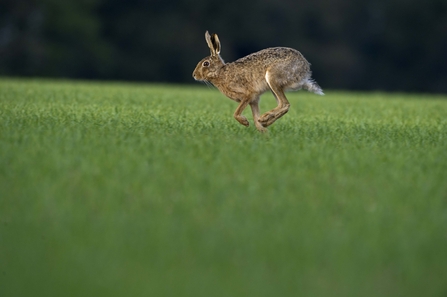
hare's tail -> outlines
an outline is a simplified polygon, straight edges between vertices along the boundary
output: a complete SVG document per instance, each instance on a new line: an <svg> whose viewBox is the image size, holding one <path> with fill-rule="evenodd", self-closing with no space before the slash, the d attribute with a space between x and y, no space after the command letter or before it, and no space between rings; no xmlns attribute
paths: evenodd
<svg viewBox="0 0 447 297"><path fill-rule="evenodd" d="M319 95L324 95L324 93L322 89L318 84L317 82L311 79L307 79L303 86L303 90L304 89L308 91L312 92Z"/></svg>

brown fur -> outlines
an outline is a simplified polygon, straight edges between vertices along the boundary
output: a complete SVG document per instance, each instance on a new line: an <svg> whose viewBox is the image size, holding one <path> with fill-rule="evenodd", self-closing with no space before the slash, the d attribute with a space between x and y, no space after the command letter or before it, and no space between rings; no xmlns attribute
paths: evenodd
<svg viewBox="0 0 447 297"><path fill-rule="evenodd" d="M209 35L208 30L205 34L205 38L212 54L201 60L197 65L193 73L194 79L200 81L208 81L218 88L223 94L240 104L234 114L235 119L243 125L249 126L248 120L241 114L248 105L251 107L255 125L259 131L264 132L268 126L288 112L290 105L284 93L287 90L297 90L303 88L318 94L323 95L321 88L311 78L310 65L300 52L294 49L282 47L268 48L239 59L231 63L225 63L220 56L221 45L217 34ZM260 95L270 89L277 100L278 106L260 116L259 107Z"/></svg>

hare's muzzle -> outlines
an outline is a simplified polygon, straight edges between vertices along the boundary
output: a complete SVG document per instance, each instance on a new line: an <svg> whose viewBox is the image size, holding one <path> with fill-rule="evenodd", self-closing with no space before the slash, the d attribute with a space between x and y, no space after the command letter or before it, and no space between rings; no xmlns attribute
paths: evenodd
<svg viewBox="0 0 447 297"><path fill-rule="evenodd" d="M192 77L195 79L193 80L200 81L200 80L197 76L195 72L192 74Z"/></svg>

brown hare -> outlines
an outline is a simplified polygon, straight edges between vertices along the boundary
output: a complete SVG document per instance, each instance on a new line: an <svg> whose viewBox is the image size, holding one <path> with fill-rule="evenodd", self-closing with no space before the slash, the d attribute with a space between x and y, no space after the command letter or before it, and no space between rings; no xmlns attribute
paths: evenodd
<svg viewBox="0 0 447 297"><path fill-rule="evenodd" d="M223 94L239 103L234 115L235 119L244 126L249 126L249 122L242 114L243 110L250 104L256 128L260 131L264 132L268 126L288 112L290 105L283 91L304 89L320 95L325 95L320 87L311 77L310 64L299 51L291 48L282 47L268 48L254 53L230 63L225 63L220 55L221 45L217 34L210 35L207 30L204 36L212 54L201 60L197 65L193 73L193 78L198 81L209 82L219 89ZM277 107L261 115L259 109L260 96L270 88L278 103Z"/></svg>

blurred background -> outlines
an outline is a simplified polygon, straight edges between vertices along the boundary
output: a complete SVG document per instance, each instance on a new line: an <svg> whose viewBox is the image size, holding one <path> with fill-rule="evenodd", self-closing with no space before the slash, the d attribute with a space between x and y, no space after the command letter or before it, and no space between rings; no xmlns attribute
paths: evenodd
<svg viewBox="0 0 447 297"><path fill-rule="evenodd" d="M255 0L193 0L0 0L0 76L69 78L84 79L158 82L193 83L191 74L197 62L209 53L204 37L205 30L218 34L222 43L222 57L227 61L232 61L250 53L270 46L286 46L298 49L311 62L315 78L324 89L341 89L447 93L447 0L441 0Z"/></svg>

